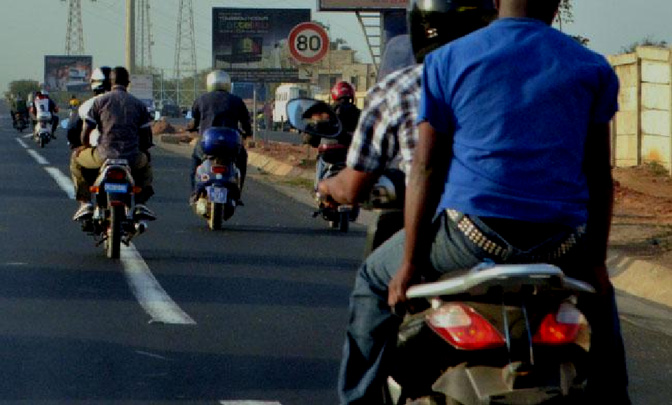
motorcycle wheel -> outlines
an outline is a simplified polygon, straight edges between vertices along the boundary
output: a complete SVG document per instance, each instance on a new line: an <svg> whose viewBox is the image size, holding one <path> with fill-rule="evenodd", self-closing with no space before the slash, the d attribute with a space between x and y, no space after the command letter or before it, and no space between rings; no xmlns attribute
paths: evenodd
<svg viewBox="0 0 672 405"><path fill-rule="evenodd" d="M210 214L208 220L208 225L211 230L217 230L221 229L222 223L223 209L223 205L220 203L210 203Z"/></svg>
<svg viewBox="0 0 672 405"><path fill-rule="evenodd" d="M39 146L43 149L46 143L43 137L40 136L39 142Z"/></svg>
<svg viewBox="0 0 672 405"><path fill-rule="evenodd" d="M339 231L342 232L348 232L349 228L350 218L350 213L348 212L342 212L340 213L339 214Z"/></svg>
<svg viewBox="0 0 672 405"><path fill-rule="evenodd" d="M109 222L108 233L105 245L107 257L111 259L117 259L120 257L121 235L121 222L124 215L124 206L112 206Z"/></svg>

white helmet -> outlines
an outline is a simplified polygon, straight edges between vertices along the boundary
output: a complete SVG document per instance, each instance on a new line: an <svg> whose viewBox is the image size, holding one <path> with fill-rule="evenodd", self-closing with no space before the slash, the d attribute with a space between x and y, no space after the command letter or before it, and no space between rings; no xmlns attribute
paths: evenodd
<svg viewBox="0 0 672 405"><path fill-rule="evenodd" d="M231 91L231 79L229 75L225 72L221 70L215 70L207 75L206 82L206 86L208 91L222 90L229 92Z"/></svg>
<svg viewBox="0 0 672 405"><path fill-rule="evenodd" d="M97 94L100 94L105 92L111 90L111 86L110 75L111 69L105 65L94 70L91 75L90 82L92 91Z"/></svg>

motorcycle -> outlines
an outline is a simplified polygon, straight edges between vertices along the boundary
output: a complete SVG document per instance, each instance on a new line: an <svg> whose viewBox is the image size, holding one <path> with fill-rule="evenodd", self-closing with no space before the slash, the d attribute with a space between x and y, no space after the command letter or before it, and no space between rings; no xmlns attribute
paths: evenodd
<svg viewBox="0 0 672 405"><path fill-rule="evenodd" d="M13 127L20 133L21 133L28 127L28 123L26 115L21 113L17 112L14 117Z"/></svg>
<svg viewBox="0 0 672 405"><path fill-rule="evenodd" d="M342 126L336 115L329 105L321 101L307 98L299 98L288 101L286 109L288 120L291 126L313 138L320 141L317 145L318 152L316 160L315 197L317 208L312 217L320 216L329 223L330 228L337 229L343 232L348 232L350 222L355 221L358 215L359 208L351 205L337 203L326 199L317 192L317 184L323 180L335 176L346 167L347 152L349 145L343 141L344 136Z"/></svg>
<svg viewBox="0 0 672 405"><path fill-rule="evenodd" d="M235 163L237 157L242 147L242 138L239 131L230 128L214 127L207 130L203 135L202 144L206 159L196 168L195 181L196 188L194 200L194 207L196 214L207 219L209 230L220 230L223 222L231 218L240 199L241 189L241 174Z"/></svg>
<svg viewBox="0 0 672 405"><path fill-rule="evenodd" d="M483 264L461 274L451 275L437 282L412 286L407 293L411 308L399 329L394 361L383 395L385 405L404 404L411 399L423 404L477 405L486 404L574 404L581 399L585 388L587 357L590 346L590 326L576 304L579 294L594 294L594 289L584 282L565 276L559 268L548 264L503 265Z"/></svg>
<svg viewBox="0 0 672 405"><path fill-rule="evenodd" d="M93 236L97 246L103 245L108 258L115 259L120 257L121 244L128 246L132 238L147 231L149 218L135 212L135 194L142 191L135 184L128 161L124 159L107 159L99 170L91 188L93 194L94 206L93 216L79 221L83 231ZM96 175L96 170L85 175Z"/></svg>
<svg viewBox="0 0 672 405"><path fill-rule="evenodd" d="M36 122L33 134L34 139L37 144L42 148L53 138L52 129L52 116L50 112L46 111L38 111L36 115Z"/></svg>

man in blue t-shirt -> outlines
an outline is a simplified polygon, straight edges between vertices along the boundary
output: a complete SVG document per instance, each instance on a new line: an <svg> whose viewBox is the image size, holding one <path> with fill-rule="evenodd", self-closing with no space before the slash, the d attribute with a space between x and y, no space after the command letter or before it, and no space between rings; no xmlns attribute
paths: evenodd
<svg viewBox="0 0 672 405"><path fill-rule="evenodd" d="M375 251L359 270L351 300L351 311L341 375L352 388L345 403L370 403L386 373L387 353L399 323L390 308L406 300L406 289L421 277L431 280L449 272L472 267L480 262L509 263L547 262L560 266L568 275L590 282L599 293L579 303L592 327L588 393L598 403L629 404L625 356L612 285L605 264L613 200L610 160L609 122L617 109L618 81L607 60L550 26L558 10L559 0L495 0L500 18L491 25L438 49L425 59L419 120L419 139L414 155L406 194L405 229Z"/></svg>

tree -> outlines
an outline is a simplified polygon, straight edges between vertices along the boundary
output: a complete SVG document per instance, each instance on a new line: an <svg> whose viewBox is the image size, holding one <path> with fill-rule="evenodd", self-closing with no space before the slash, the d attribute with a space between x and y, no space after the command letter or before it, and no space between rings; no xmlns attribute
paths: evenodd
<svg viewBox="0 0 672 405"><path fill-rule="evenodd" d="M630 53L635 52L637 47L642 46L649 46L666 48L668 45L667 41L663 40L658 40L654 39L650 36L647 37L639 41L633 43L628 46L621 47L621 53Z"/></svg>
<svg viewBox="0 0 672 405"><path fill-rule="evenodd" d="M8 103L12 103L16 95L21 94L25 100L27 99L27 95L32 92L40 90L39 82L34 80L17 80L10 83L7 90L4 95Z"/></svg>

